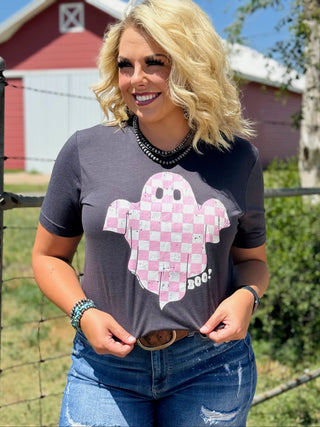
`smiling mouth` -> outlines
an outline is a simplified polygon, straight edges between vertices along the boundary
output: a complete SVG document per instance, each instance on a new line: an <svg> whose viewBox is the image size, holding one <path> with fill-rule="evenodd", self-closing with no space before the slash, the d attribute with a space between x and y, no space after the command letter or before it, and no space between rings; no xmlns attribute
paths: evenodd
<svg viewBox="0 0 320 427"><path fill-rule="evenodd" d="M151 103L157 98L159 97L161 93L156 93L154 94L143 94L139 95L137 94L133 94L133 96L135 100L137 105L147 105Z"/></svg>

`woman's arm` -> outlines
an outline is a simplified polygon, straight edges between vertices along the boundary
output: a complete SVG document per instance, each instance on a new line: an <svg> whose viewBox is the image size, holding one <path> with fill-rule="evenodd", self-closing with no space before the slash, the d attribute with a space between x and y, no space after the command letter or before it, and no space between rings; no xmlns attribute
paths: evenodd
<svg viewBox="0 0 320 427"><path fill-rule="evenodd" d="M235 266L236 280L237 288L247 285L251 286L258 294L260 298L262 297L269 285L269 274L267 264L266 249L265 244L256 248L249 249L245 249L234 247L231 250L231 255Z"/></svg>
<svg viewBox="0 0 320 427"><path fill-rule="evenodd" d="M222 302L207 322L199 331L206 334L213 340L218 343L239 339L243 339L246 335L250 322L252 314L254 302L254 296L247 290L241 288L242 286L249 285L255 290L260 298L265 292L269 283L269 274L267 265L265 244L256 248L248 249L233 247L231 253L235 265L236 283L237 290L229 297ZM225 328L215 330L220 323L224 324Z"/></svg>
<svg viewBox="0 0 320 427"><path fill-rule="evenodd" d="M85 297L77 276L71 264L78 245L82 237L80 236L69 238L57 236L49 232L40 224L39 224L33 249L32 259L34 275L39 287L46 297L49 299L63 311L69 315L73 306L79 299L85 298Z"/></svg>
<svg viewBox="0 0 320 427"><path fill-rule="evenodd" d="M49 232L39 223L34 246L32 259L34 275L39 287L46 297L67 314L70 314L72 308L77 301L86 297L76 274L71 264L72 260L82 236L68 238L55 235ZM81 328L84 333L96 352L102 354L111 353L118 356L123 357L132 350L135 339L127 332L109 315L96 309L91 308L84 313L81 319ZM115 335L118 340L114 340Z"/></svg>

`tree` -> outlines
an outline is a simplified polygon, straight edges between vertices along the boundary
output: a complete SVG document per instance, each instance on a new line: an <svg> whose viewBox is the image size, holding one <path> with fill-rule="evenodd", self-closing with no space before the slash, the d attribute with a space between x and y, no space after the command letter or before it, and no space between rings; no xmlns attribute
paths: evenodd
<svg viewBox="0 0 320 427"><path fill-rule="evenodd" d="M306 67L306 87L303 95L302 116L300 142L299 165L300 175L302 186L307 186L320 187L320 0L304 0L305 29L307 34L305 51Z"/></svg>
<svg viewBox="0 0 320 427"><path fill-rule="evenodd" d="M304 74L306 83L302 101L302 110L299 119L301 131L299 149L299 167L301 183L303 187L320 187L320 0L292 0L289 14L281 19L275 26L275 30L279 29L284 25L288 25L291 36L289 40L277 42L270 50L270 56L274 57L284 64L287 70L286 88L292 81L293 75ZM231 43L244 41L241 34L247 17L258 10L269 7L276 9L284 9L286 0L248 0L237 8L236 21L227 28L228 38Z"/></svg>

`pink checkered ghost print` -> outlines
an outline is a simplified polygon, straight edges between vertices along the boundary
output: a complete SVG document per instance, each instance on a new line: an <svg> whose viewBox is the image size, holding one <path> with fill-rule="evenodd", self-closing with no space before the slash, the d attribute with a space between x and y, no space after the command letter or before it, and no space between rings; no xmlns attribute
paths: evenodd
<svg viewBox="0 0 320 427"><path fill-rule="evenodd" d="M109 206L106 216L103 230L123 234L131 248L131 254L127 268L137 277L141 286L149 291L158 295L161 310L167 303L180 300L185 296L187 285L187 279L201 274L205 271L207 264L207 257L205 247L205 242L218 243L220 230L230 225L226 210L221 201L211 198L201 206L197 204L193 191L189 183L180 175L168 172L163 172L152 176L147 182L143 189L140 202L132 203L126 200L116 200Z"/></svg>

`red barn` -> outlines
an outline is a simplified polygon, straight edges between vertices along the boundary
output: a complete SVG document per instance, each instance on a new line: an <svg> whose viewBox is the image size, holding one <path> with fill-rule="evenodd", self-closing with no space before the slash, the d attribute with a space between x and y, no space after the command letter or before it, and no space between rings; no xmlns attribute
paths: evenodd
<svg viewBox="0 0 320 427"><path fill-rule="evenodd" d="M242 81L242 105L245 116L253 120L256 125L257 137L253 142L259 149L263 165L266 166L275 158L283 159L297 155L298 151L300 133L298 129L293 129L293 121L292 116L301 110L302 98L302 93L304 89L304 78L299 77L294 71L287 77L285 68L275 61L265 57L260 53L248 47L237 45L230 47L230 63L233 70ZM286 93L280 96L279 89L286 81L290 77L291 85Z"/></svg>
<svg viewBox="0 0 320 427"><path fill-rule="evenodd" d="M80 1L46 0L35 0L0 25L0 55L6 60L6 70L4 74L7 80L5 103L5 155L8 159L5 164L5 169L18 169L50 173L57 153L65 141L75 130L93 125L101 121L102 113L89 87L99 80L96 62L103 35L109 23L121 17L128 4L122 0L84 0ZM275 94L282 81L280 65L272 62L273 72L267 72L267 59L257 52L245 47L233 47L230 53L231 64L236 74L243 79L243 93L242 102L245 114L257 123L258 138L253 142L260 148L263 164L267 165L275 156L282 158L297 154L299 132L291 129L291 114L300 109L302 87L300 81L288 94L285 101L276 99Z"/></svg>

